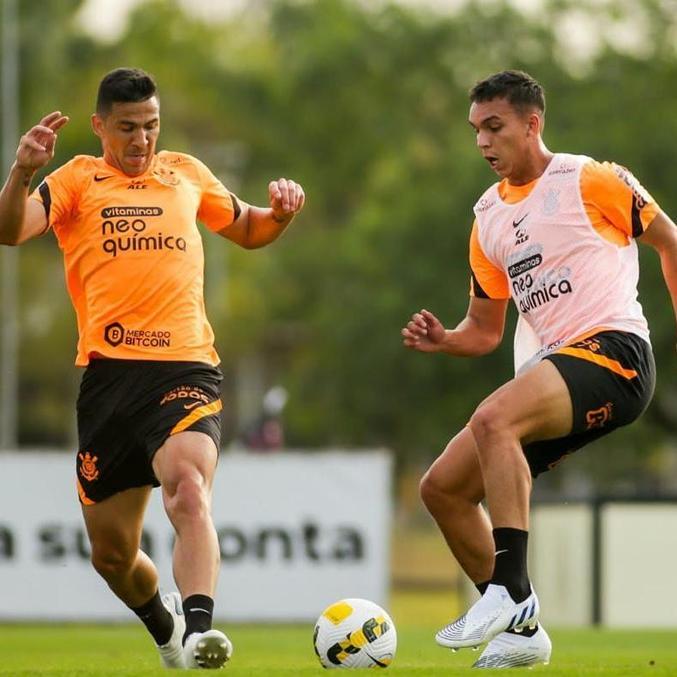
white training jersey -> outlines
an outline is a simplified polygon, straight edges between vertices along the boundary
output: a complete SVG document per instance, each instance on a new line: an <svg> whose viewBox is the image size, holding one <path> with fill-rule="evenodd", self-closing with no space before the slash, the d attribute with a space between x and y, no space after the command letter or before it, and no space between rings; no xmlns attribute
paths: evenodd
<svg viewBox="0 0 677 677"><path fill-rule="evenodd" d="M649 342L648 326L637 297L639 269L637 247L633 238L641 235L659 211L657 204L627 170L612 163L600 163L584 156L556 153L541 177L525 186L512 186L505 180L490 187L474 206L475 218L470 245L471 294L482 298L513 298L520 314L515 340L515 369L587 334L604 329L632 332Z"/></svg>

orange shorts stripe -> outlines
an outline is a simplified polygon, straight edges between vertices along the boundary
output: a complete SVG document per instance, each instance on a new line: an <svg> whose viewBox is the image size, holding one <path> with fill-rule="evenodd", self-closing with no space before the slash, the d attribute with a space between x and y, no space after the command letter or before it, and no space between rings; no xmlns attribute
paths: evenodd
<svg viewBox="0 0 677 677"><path fill-rule="evenodd" d="M183 431L202 418L218 413L222 408L222 403L221 398L208 404L198 407L178 422L170 432L170 435L174 435Z"/></svg>
<svg viewBox="0 0 677 677"><path fill-rule="evenodd" d="M609 358L603 355L595 354L588 350L580 348L566 347L556 351L555 354L563 354L586 360L608 369L617 374L629 380L638 376L637 372L631 369L626 369L617 361Z"/></svg>
<svg viewBox="0 0 677 677"><path fill-rule="evenodd" d="M78 478L76 478L77 488L80 500L83 505L94 505L95 501L92 500L87 497L85 492Z"/></svg>
<svg viewBox="0 0 677 677"><path fill-rule="evenodd" d="M575 337L567 340L567 345L571 346L577 343L593 336L598 333L602 332L611 331L618 331L613 328L605 326L599 326L591 329L582 334Z"/></svg>

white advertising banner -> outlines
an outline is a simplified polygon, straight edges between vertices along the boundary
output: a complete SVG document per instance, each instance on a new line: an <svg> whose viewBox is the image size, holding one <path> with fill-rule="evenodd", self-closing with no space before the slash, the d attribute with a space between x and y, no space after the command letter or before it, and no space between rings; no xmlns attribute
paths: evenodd
<svg viewBox="0 0 677 677"><path fill-rule="evenodd" d="M326 452L260 454L222 453L215 480L213 513L221 551L221 571L215 603L215 619L235 621L313 621L328 604L343 597L363 597L386 605L389 586L389 544L391 523L391 457L385 452ZM130 612L115 598L90 564L88 545L75 488L75 459L71 454L32 453L0 454L0 620L130 620ZM143 547L159 568L162 591L175 589L171 573L172 530L162 508L160 490L155 490L147 513Z"/></svg>
<svg viewBox="0 0 677 677"><path fill-rule="evenodd" d="M564 505L539 505L532 510L530 521L529 550L529 572L540 601L542 619L546 626L555 625L577 626L590 624L591 620L593 577L593 515L590 506L584 504Z"/></svg>
<svg viewBox="0 0 677 677"><path fill-rule="evenodd" d="M541 619L548 625L585 625L596 623L610 627L657 627L677 628L677 588L671 584L677 558L677 500L666 500L624 502L611 500L596 504L578 503L555 505L536 505L531 514L529 571L541 603Z"/></svg>
<svg viewBox="0 0 677 677"><path fill-rule="evenodd" d="M617 503L604 506L602 514L604 527L603 535L601 609L605 625L612 627L677 627L677 588L673 582L677 557L677 503L640 504L632 503Z"/></svg>

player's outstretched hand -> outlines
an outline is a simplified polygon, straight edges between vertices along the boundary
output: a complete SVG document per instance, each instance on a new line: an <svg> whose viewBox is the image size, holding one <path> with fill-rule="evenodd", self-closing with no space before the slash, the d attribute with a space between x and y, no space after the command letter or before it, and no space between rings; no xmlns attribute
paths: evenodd
<svg viewBox="0 0 677 677"><path fill-rule="evenodd" d="M302 209L305 201L305 195L301 185L289 179L283 178L269 182L269 199L274 218L279 222L283 222L289 220Z"/></svg>
<svg viewBox="0 0 677 677"><path fill-rule="evenodd" d="M16 165L21 169L33 172L45 166L54 157L54 150L58 132L69 120L68 116L62 115L60 111L55 111L43 117L41 121L21 137L16 154Z"/></svg>
<svg viewBox="0 0 677 677"><path fill-rule="evenodd" d="M403 342L405 346L422 352L435 352L439 351L445 337L446 330L434 314L427 310L423 309L421 311L413 314L411 319L402 330L401 333L404 338Z"/></svg>

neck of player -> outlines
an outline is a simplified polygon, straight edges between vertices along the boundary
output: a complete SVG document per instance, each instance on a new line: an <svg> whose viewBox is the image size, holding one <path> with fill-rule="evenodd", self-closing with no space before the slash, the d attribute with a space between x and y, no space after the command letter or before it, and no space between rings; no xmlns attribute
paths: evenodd
<svg viewBox="0 0 677 677"><path fill-rule="evenodd" d="M507 177L510 185L525 185L541 177L555 154L544 145L541 139L538 144L534 146L530 153L525 156L523 162L515 166L511 174Z"/></svg>

